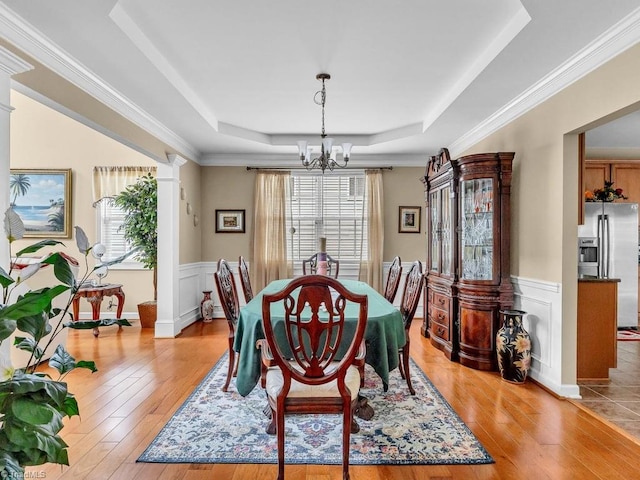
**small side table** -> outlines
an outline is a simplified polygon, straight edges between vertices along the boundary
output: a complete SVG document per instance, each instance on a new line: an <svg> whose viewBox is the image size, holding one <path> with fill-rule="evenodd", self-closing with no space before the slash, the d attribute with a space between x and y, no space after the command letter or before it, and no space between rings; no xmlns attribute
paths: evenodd
<svg viewBox="0 0 640 480"><path fill-rule="evenodd" d="M78 321L79 311L79 306L80 298L84 297L89 301L92 307L92 320L99 320L100 316L100 309L103 298L107 296L115 296L118 301L116 316L120 318L124 306L125 296L121 284L105 284L103 285L89 286L80 288L76 293L73 300L73 309L74 321ZM95 337L99 337L99 330L97 327L92 330ZM119 326L120 330L123 327Z"/></svg>

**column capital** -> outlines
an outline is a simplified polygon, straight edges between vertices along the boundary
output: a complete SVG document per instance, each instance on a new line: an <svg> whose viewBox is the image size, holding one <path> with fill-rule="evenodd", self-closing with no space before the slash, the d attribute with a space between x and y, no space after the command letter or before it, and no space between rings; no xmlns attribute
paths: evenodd
<svg viewBox="0 0 640 480"><path fill-rule="evenodd" d="M186 164L188 160L178 154L168 154L167 157L169 164L179 167L180 167Z"/></svg>
<svg viewBox="0 0 640 480"><path fill-rule="evenodd" d="M24 60L5 48L0 46L0 72L2 72L9 76L21 73L34 69L34 66Z"/></svg>

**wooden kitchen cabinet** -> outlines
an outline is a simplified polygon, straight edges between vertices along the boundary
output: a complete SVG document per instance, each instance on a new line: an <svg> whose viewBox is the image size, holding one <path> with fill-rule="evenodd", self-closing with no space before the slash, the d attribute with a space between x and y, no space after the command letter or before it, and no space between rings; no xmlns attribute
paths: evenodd
<svg viewBox="0 0 640 480"><path fill-rule="evenodd" d="M513 303L513 289L510 278L510 193L513 152L485 153L450 159L447 149L442 149L438 155L430 158L424 178L427 219L427 263L425 300L426 312L422 332L431 339L433 345L443 351L448 358L470 367L483 370L497 370L497 363L495 344L496 334L500 326L500 310L511 308Z"/></svg>
<svg viewBox="0 0 640 480"><path fill-rule="evenodd" d="M591 159L585 161L584 180L584 190L588 190L593 191L604 186L604 181L612 181L614 188L622 188L624 195L629 198L619 201L633 203L640 203L640 160L595 160Z"/></svg>
<svg viewBox="0 0 640 480"><path fill-rule="evenodd" d="M607 162L598 162L586 161L584 175L584 191L589 190L592 192L596 189L602 188L605 181L609 181L611 177L611 164Z"/></svg>
<svg viewBox="0 0 640 480"><path fill-rule="evenodd" d="M618 279L578 279L577 352L577 380L609 380L609 368L617 367L617 293Z"/></svg>
<svg viewBox="0 0 640 480"><path fill-rule="evenodd" d="M623 195L628 198L620 201L635 203L640 203L640 162L636 163L612 163L611 179L614 183L614 188L623 188Z"/></svg>

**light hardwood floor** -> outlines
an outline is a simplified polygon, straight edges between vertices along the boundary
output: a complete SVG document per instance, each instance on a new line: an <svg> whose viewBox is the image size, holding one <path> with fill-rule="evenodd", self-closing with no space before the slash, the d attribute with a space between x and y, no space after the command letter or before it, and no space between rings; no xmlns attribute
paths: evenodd
<svg viewBox="0 0 640 480"><path fill-rule="evenodd" d="M162 427L223 353L227 344L227 321L217 320L209 324L199 322L189 327L177 339L154 339L151 332L132 327L118 331L116 327L105 328L96 340L89 331L70 331L68 349L78 359L96 360L100 372L73 372L67 379L80 405L81 417L68 420L62 436L69 445L70 468L51 465L29 468L35 479L192 480L204 479L255 480L276 478L276 465L218 464L139 464L134 462ZM352 480L413 479L533 479L537 480L578 479L640 479L640 443L614 429L571 402L558 399L529 380L523 385L513 385L502 381L497 373L472 370L449 361L419 335L419 321L415 321L412 330L412 356L493 457L495 464L472 466L351 466ZM336 480L341 479L341 466L317 466L295 465L286 468L287 479Z"/></svg>

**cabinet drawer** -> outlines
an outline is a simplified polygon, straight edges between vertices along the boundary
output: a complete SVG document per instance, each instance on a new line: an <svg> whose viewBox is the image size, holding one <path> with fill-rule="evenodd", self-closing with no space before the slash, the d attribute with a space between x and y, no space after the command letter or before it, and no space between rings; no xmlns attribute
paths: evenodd
<svg viewBox="0 0 640 480"><path fill-rule="evenodd" d="M443 325L437 322L432 318L430 325L431 336L437 337L445 341L449 341L450 338L448 326Z"/></svg>
<svg viewBox="0 0 640 480"><path fill-rule="evenodd" d="M431 302L436 308L444 310L449 313L450 297L444 295L437 292L433 292L433 298Z"/></svg>
<svg viewBox="0 0 640 480"><path fill-rule="evenodd" d="M431 304L429 311L429 316L432 322L434 322L444 326L448 328L449 324L449 313L444 310L439 308L435 308Z"/></svg>

